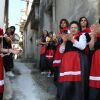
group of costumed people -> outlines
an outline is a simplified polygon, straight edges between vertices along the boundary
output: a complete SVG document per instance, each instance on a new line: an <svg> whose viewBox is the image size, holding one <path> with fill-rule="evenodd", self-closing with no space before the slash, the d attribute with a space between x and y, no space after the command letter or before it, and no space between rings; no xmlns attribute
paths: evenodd
<svg viewBox="0 0 100 100"><path fill-rule="evenodd" d="M7 69L5 68L4 67L5 64L8 68L8 70L10 66L9 65L14 62L10 62L11 59L8 57L8 62L7 59L5 63L5 57L10 55L11 54L18 54L19 52L19 50L16 50L12 49L11 44L12 44L12 40L11 37L13 37L13 34L8 34L5 32L4 34L3 29L0 28L0 100L3 100L4 86L4 69ZM8 47L7 44L5 49L4 45L4 40L10 45Z"/></svg>
<svg viewBox="0 0 100 100"><path fill-rule="evenodd" d="M42 36L41 35L41 39L38 43L38 45L41 45L40 54L40 68L41 72L44 72L48 70L48 72L52 72L50 74L51 76L54 75L54 82L57 87L57 91L56 100L100 100L100 69L100 60L99 62L100 56L100 25L98 24L94 24L90 26L89 27L89 23L86 17L82 17L79 19L79 23L78 21L73 21L69 24L70 23L66 20L68 19L61 19L59 26L60 32L56 34L56 35L50 32L49 35L47 31L46 30Z"/></svg>

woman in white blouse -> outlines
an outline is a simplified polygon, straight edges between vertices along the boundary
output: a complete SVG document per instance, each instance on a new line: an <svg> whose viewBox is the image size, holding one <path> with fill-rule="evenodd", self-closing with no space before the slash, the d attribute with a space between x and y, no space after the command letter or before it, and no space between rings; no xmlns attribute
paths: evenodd
<svg viewBox="0 0 100 100"><path fill-rule="evenodd" d="M87 59L84 52L85 52L84 49L86 48L87 42L91 41L90 40L90 38L89 34L85 33L84 32L81 36L81 33L79 31L79 26L78 22L74 21L70 23L70 32L71 32L70 34L66 34L62 35L63 42L60 47L60 53L64 53L62 58L62 62L60 70L59 80L59 84L58 91L59 96L57 100L85 100L85 94L84 94L86 86L83 85L88 85L85 83L86 79L86 78L83 77L88 77L88 73L85 71L87 66Z"/></svg>

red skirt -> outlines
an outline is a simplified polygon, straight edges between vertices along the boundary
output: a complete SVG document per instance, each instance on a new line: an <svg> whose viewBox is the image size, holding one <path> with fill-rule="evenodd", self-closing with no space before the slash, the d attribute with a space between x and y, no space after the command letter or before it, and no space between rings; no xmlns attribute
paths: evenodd
<svg viewBox="0 0 100 100"><path fill-rule="evenodd" d="M53 58L54 56L54 50L52 49L50 49L46 51L46 58L49 60Z"/></svg>
<svg viewBox="0 0 100 100"><path fill-rule="evenodd" d="M67 52L63 55L62 60L60 71L59 82L63 82L70 81L68 82L74 81L78 81L76 82L81 81L81 75L80 60L80 56L78 52L76 51L69 51L71 52Z"/></svg>
<svg viewBox="0 0 100 100"><path fill-rule="evenodd" d="M4 75L3 62L1 55L0 58L0 93L3 93L4 91Z"/></svg>
<svg viewBox="0 0 100 100"><path fill-rule="evenodd" d="M92 60L92 61L90 74L89 81L89 86L93 88L100 88L100 48L98 51L97 49L93 55Z"/></svg>
<svg viewBox="0 0 100 100"><path fill-rule="evenodd" d="M58 45L57 48L54 58L53 63L53 67L57 67L61 66L61 60L63 55L64 54L59 52L60 45Z"/></svg>
<svg viewBox="0 0 100 100"><path fill-rule="evenodd" d="M40 51L40 55L45 54L46 50L46 46L44 44L42 47L41 45Z"/></svg>

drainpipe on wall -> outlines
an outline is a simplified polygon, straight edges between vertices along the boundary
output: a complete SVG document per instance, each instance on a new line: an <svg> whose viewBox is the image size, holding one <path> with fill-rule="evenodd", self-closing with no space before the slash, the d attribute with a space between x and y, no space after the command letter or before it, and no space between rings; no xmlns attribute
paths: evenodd
<svg viewBox="0 0 100 100"><path fill-rule="evenodd" d="M56 32L56 0L53 0L53 32Z"/></svg>
<svg viewBox="0 0 100 100"><path fill-rule="evenodd" d="M8 21L9 17L8 19L9 14L8 16L9 12L9 0L5 0L5 4L4 15L4 26L5 24L4 28L6 29L8 26Z"/></svg>

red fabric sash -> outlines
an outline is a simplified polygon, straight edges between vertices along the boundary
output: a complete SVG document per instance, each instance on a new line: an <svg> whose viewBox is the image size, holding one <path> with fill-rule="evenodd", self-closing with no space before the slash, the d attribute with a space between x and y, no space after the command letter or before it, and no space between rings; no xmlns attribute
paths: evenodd
<svg viewBox="0 0 100 100"><path fill-rule="evenodd" d="M74 39L77 39L81 34L79 31L77 34L73 34Z"/></svg>
<svg viewBox="0 0 100 100"><path fill-rule="evenodd" d="M83 30L82 33L90 33L91 32L90 28L87 28Z"/></svg>
<svg viewBox="0 0 100 100"><path fill-rule="evenodd" d="M60 29L60 33L58 34L61 34L65 31L69 29L67 27L63 27L65 28Z"/></svg>
<svg viewBox="0 0 100 100"><path fill-rule="evenodd" d="M47 50L46 55L47 58L49 59L53 58L54 54L54 50L50 49L52 50Z"/></svg>

